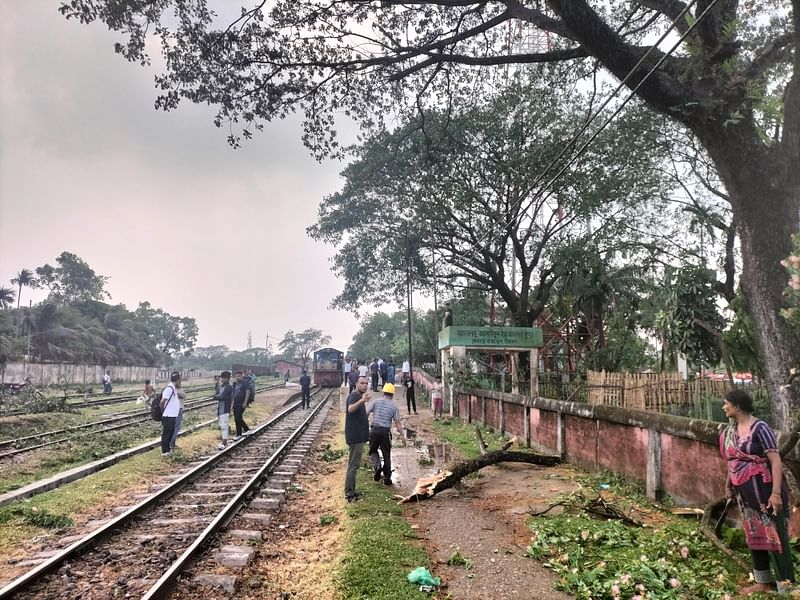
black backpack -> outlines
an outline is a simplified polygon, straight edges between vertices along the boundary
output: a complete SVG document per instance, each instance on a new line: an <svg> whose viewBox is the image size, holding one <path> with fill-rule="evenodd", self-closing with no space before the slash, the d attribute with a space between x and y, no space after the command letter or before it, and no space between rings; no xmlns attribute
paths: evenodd
<svg viewBox="0 0 800 600"><path fill-rule="evenodd" d="M150 411L151 418L155 421L161 421L163 416L163 412L160 406L161 399L165 388L155 394L151 400Z"/></svg>

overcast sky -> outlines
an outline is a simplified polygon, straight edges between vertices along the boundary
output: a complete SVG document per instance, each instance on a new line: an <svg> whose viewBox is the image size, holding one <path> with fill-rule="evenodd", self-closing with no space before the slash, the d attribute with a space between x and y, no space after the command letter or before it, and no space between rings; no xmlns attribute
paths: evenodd
<svg viewBox="0 0 800 600"><path fill-rule="evenodd" d="M248 330L253 332L254 345L263 346L265 333L279 338L289 329L321 328L332 337L334 347L346 348L357 328L356 319L341 311L328 311L327 304L342 288L329 269L333 249L308 239L304 229L314 221L319 200L339 187L340 163L317 164L302 146L298 121L273 123L240 150L232 150L225 141L225 131L214 128L211 108L186 105L169 114L154 111L153 70L130 64L112 51L116 37L99 24L84 26L64 19L57 11L58 2L8 0L0 4L0 285L5 285L23 267L34 269L66 250L77 254L99 273L110 277L108 288L114 302L133 308L143 299L173 314L197 318L200 345L224 344L234 348L245 348ZM24 289L21 302L38 301L45 294Z"/></svg>

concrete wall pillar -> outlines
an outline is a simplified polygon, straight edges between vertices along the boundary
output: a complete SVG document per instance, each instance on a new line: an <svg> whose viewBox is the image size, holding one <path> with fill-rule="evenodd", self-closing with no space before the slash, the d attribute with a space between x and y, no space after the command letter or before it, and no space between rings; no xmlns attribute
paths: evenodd
<svg viewBox="0 0 800 600"><path fill-rule="evenodd" d="M513 352L510 354L511 362L512 390L511 390L513 394L519 394L519 352Z"/></svg>
<svg viewBox="0 0 800 600"><path fill-rule="evenodd" d="M534 398L538 397L538 349L532 348L530 351L530 397Z"/></svg>
<svg viewBox="0 0 800 600"><path fill-rule="evenodd" d="M504 402L501 397L498 402L499 424L499 432L502 436L505 432L505 425L504 406Z"/></svg>
<svg viewBox="0 0 800 600"><path fill-rule="evenodd" d="M523 431L526 448L531 446L531 438L530 415L530 408L527 403L523 405Z"/></svg>
<svg viewBox="0 0 800 600"><path fill-rule="evenodd" d="M566 458L566 440L565 421L565 417L563 413L559 411L557 414L556 433L556 451L562 460Z"/></svg>
<svg viewBox="0 0 800 600"><path fill-rule="evenodd" d="M660 432L654 429L648 429L648 448L646 478L646 491L648 498L655 500L660 500L662 495L661 466L661 436Z"/></svg>

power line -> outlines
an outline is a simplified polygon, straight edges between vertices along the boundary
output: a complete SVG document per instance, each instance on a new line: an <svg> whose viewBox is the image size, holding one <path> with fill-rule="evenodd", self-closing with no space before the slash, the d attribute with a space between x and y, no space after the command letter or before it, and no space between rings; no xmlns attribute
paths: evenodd
<svg viewBox="0 0 800 600"><path fill-rule="evenodd" d="M706 8L689 26L669 51L665 53L636 85L617 108L577 151L575 155L559 170L553 178L548 181L525 208L523 212L527 211L552 184L573 164L608 125L622 110L633 97L642 85L680 45L708 13L720 0L713 0ZM540 199L544 200L552 194L552 190ZM508 221L504 227L510 225L513 221ZM693 0L687 7L688 8L697 0ZM677 19L673 24L677 24Z"/></svg>
<svg viewBox="0 0 800 600"><path fill-rule="evenodd" d="M613 114L601 126L567 163L558 172L555 177L548 181L526 206L524 210L516 213L513 217L509 217L501 227L501 231L515 222L520 214L527 211L539 198L544 191L548 189L585 150L589 145L621 110L633 96L638 89L694 29L710 10L717 4L719 0L713 0L699 17L693 21L675 45L659 59L657 63L648 71ZM691 8L696 4L697 0L691 0L654 44L642 56L598 109L552 160L528 188L533 190L540 182L544 180L547 174L566 153L632 77L640 66L686 15ZM522 194L516 208L520 208L524 194Z"/></svg>

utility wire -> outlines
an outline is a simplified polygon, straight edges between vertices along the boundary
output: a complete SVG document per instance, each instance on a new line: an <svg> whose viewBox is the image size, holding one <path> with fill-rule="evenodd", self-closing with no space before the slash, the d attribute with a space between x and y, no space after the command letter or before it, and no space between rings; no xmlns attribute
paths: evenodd
<svg viewBox="0 0 800 600"><path fill-rule="evenodd" d="M574 156L559 170L553 178L548 181L525 208L522 212L527 211L552 184L583 154L588 147L622 110L633 97L642 85L680 45L686 37L690 34L713 7L720 1L712 0L703 12L695 19L672 47L656 63L636 85L616 109L578 150ZM541 199L546 200L554 192L550 190ZM505 228L516 220L516 216L504 225ZM693 4L695 0L686 7L688 8ZM673 25L677 24L677 18ZM548 168L553 165L552 161ZM542 179L537 178L537 182ZM584 128L579 134L586 129Z"/></svg>
<svg viewBox="0 0 800 600"><path fill-rule="evenodd" d="M543 180L559 160L563 157L633 76L641 65L646 61L649 56L687 14L690 9L696 4L697 0L690 0L659 38L642 56L597 110L572 138L548 164L528 188L533 189ZM700 16L692 22L685 33L681 36L676 44L667 52L659 60L638 83L612 116L605 121L591 137L566 164L558 172L555 177L548 181L527 205L524 210L517 213L503 224L501 230L507 227L516 221L521 212L525 212L537 201L544 191L548 189L585 150L589 145L621 110L633 96L638 89L694 29L704 16L717 4L719 0L713 0ZM521 205L524 194L522 194L516 209Z"/></svg>

